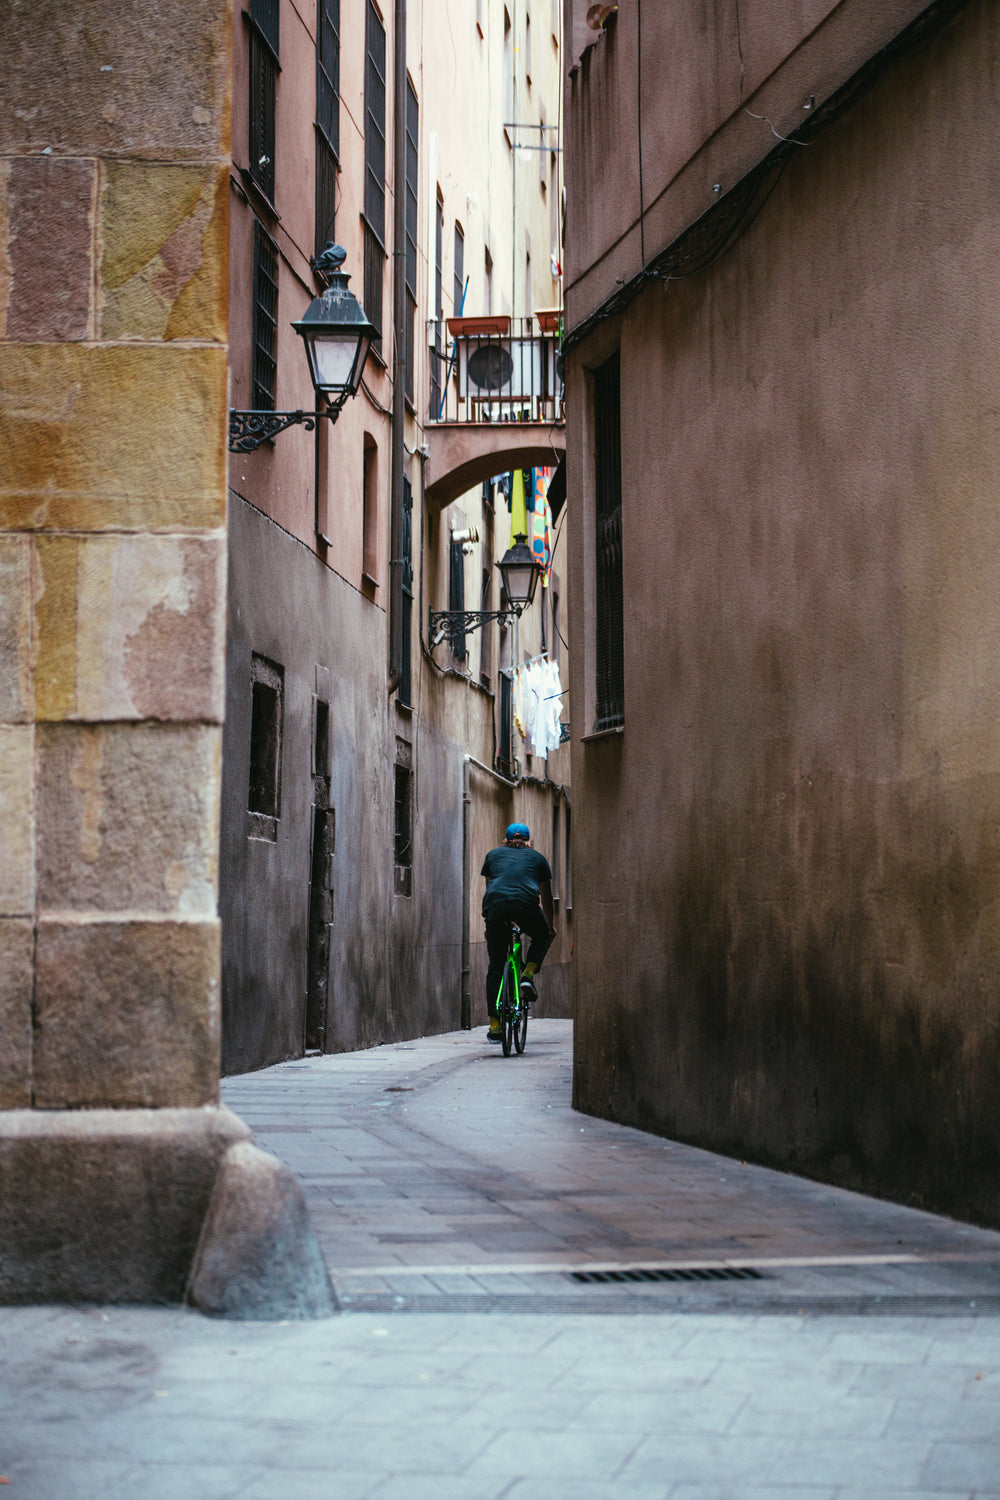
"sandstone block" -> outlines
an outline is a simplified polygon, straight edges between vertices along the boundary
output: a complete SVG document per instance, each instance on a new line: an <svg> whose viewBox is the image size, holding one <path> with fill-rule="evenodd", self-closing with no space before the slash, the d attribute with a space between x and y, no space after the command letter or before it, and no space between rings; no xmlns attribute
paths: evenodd
<svg viewBox="0 0 1000 1500"><path fill-rule="evenodd" d="M217 1102L219 1061L218 922L40 922L36 954L34 1081L35 1106L43 1109L117 1107L195 1106Z"/></svg>
<svg viewBox="0 0 1000 1500"><path fill-rule="evenodd" d="M24 918L0 918L0 1110L27 1108L31 1101L31 1057L34 936L32 920Z"/></svg>
<svg viewBox="0 0 1000 1500"><path fill-rule="evenodd" d="M233 1143L249 1138L249 1129L227 1109L217 1109L99 1110L81 1111L21 1110L0 1112L0 1303L37 1302L134 1303L180 1301L221 1158Z"/></svg>
<svg viewBox="0 0 1000 1500"><path fill-rule="evenodd" d="M174 912L191 917L211 917L216 912L220 731L217 727L161 724L123 724L85 725L52 723L37 726L38 746L37 834L38 900L41 911Z"/></svg>
<svg viewBox="0 0 1000 1500"><path fill-rule="evenodd" d="M160 719L222 721L224 688L223 681L225 586L225 546L221 538L101 536L82 538L39 538L35 612L37 661L36 714L41 719L79 718L93 720Z"/></svg>
<svg viewBox="0 0 1000 1500"><path fill-rule="evenodd" d="M33 710L31 671L31 557L30 542L26 537L0 536L0 724L30 720Z"/></svg>
<svg viewBox="0 0 1000 1500"><path fill-rule="evenodd" d="M301 1185L289 1169L275 1158L246 1142L231 1146L221 1164L194 1261L186 1299L204 1313L227 1318L268 1320L320 1318L338 1311L323 1256L310 1221Z"/></svg>
<svg viewBox="0 0 1000 1500"><path fill-rule="evenodd" d="M102 338L225 340L226 330L228 172L196 166L128 162L107 165L101 213L102 249L100 268Z"/></svg>
<svg viewBox="0 0 1000 1500"><path fill-rule="evenodd" d="M6 299L6 338L17 340L84 340L90 333L93 268L93 213L95 193L96 163L86 160L67 160L42 155L15 158L10 164L6 184L6 216L8 276Z"/></svg>
<svg viewBox="0 0 1000 1500"><path fill-rule="evenodd" d="M197 160L216 159L228 150L226 118L231 8L221 0L110 0L69 11L61 0L6 0L4 7L4 45L0 55L0 94L7 106L0 119L0 149L53 150L56 155L90 155Z"/></svg>
<svg viewBox="0 0 1000 1500"><path fill-rule="evenodd" d="M35 805L34 730L30 725L0 726L0 825L3 855L0 859L0 916L30 915L33 911L35 884Z"/></svg>
<svg viewBox="0 0 1000 1500"><path fill-rule="evenodd" d="M0 473L0 529L52 529L93 532L119 530L159 531L217 529L224 525L227 400L226 352L222 347L181 348L166 344L109 347L40 343L4 345L0 362L0 439L5 457Z"/></svg>

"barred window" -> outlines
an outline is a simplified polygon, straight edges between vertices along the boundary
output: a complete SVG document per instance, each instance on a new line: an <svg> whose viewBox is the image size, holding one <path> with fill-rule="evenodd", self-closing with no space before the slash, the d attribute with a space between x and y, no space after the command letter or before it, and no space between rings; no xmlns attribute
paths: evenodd
<svg viewBox="0 0 1000 1500"><path fill-rule="evenodd" d="M439 186L436 194L435 225L433 311L434 325L432 346L430 352L430 419L435 420L439 419L442 403L442 375L445 358L443 330L443 245L444 211L443 196Z"/></svg>
<svg viewBox="0 0 1000 1500"><path fill-rule="evenodd" d="M497 752L497 759L500 769L508 774L512 774L514 757L513 740L514 736L513 723L513 692L511 676L505 671L501 671L499 679L500 683L499 742Z"/></svg>
<svg viewBox="0 0 1000 1500"><path fill-rule="evenodd" d="M271 202L275 200L275 133L277 76L279 69L279 0L250 0L247 16L250 35L249 171L252 179Z"/></svg>
<svg viewBox="0 0 1000 1500"><path fill-rule="evenodd" d="M372 0L368 0L366 30L365 125L365 181L364 204L365 232L365 286L364 305L367 316L379 331L378 344L382 330L382 294L385 251L385 139L386 117L386 37L384 28Z"/></svg>
<svg viewBox="0 0 1000 1500"><path fill-rule="evenodd" d="M277 300L277 247L259 221L254 220L253 260L252 373L252 406L255 411L275 410L276 398Z"/></svg>
<svg viewBox="0 0 1000 1500"><path fill-rule="evenodd" d="M620 359L617 353L594 372L594 400L596 529L595 546L596 568L596 731L624 723L624 660L620 390Z"/></svg>
<svg viewBox="0 0 1000 1500"><path fill-rule="evenodd" d="M317 54L316 187L314 253L318 257L334 237L337 175L339 156L339 126L340 0L318 0L317 29Z"/></svg>
<svg viewBox="0 0 1000 1500"><path fill-rule="evenodd" d="M465 612L465 556L462 543L452 540L450 544L449 565L449 610L455 612ZM453 640L452 649L454 656L459 660L464 660L467 654L465 633Z"/></svg>
<svg viewBox="0 0 1000 1500"><path fill-rule="evenodd" d="M405 365L405 394L410 403L414 402L416 345L415 334L417 290L418 148L418 101L411 83L407 78L406 93L406 157L405 274L407 311Z"/></svg>
<svg viewBox="0 0 1000 1500"><path fill-rule="evenodd" d="M398 701L407 707L412 705L412 673L411 668L412 636L413 576L412 547L412 488L409 480L404 476L403 481L402 546L402 576L401 585L402 601L401 624L401 678L397 694Z"/></svg>

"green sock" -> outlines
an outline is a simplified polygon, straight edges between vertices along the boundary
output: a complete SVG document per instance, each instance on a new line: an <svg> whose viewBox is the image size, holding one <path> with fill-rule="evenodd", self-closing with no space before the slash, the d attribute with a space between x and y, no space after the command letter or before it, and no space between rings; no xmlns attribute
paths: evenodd
<svg viewBox="0 0 1000 1500"><path fill-rule="evenodd" d="M523 977L530 979L536 972L536 964L530 962L525 965L523 972Z"/></svg>

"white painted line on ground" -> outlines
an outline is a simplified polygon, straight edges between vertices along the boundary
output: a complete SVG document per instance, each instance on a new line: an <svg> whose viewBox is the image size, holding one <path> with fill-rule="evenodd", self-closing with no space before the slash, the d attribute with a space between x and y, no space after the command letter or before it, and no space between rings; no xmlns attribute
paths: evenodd
<svg viewBox="0 0 1000 1500"><path fill-rule="evenodd" d="M397 1264L373 1266L332 1266L328 1268L331 1276L398 1278L404 1276L432 1277L436 1275L535 1275L547 1273L647 1270L681 1270L747 1268L779 1269L788 1268L873 1266L950 1263L988 1263L997 1261L997 1256L988 1252L929 1252L852 1255L780 1257L736 1257L725 1259L611 1261L545 1261L540 1257L532 1262L426 1265Z"/></svg>

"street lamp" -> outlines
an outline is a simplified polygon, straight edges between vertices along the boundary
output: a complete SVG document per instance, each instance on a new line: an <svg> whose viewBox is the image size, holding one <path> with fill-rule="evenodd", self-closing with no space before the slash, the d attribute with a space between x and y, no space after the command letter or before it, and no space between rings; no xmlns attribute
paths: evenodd
<svg viewBox="0 0 1000 1500"><path fill-rule="evenodd" d="M532 602L542 568L527 545L526 534L516 534L514 543L496 566L502 577L505 606L497 611L430 611L428 619L431 650L445 638L453 645L460 643L465 635L493 620L506 623L510 616L518 617Z"/></svg>
<svg viewBox="0 0 1000 1500"><path fill-rule="evenodd" d="M313 299L302 319L291 325L302 338L318 403L318 409L312 412L229 411L229 451L249 453L291 425L301 424L312 431L318 418L325 417L335 423L345 402L357 393L373 337L378 333L348 286L349 276L338 269L347 255L341 246L330 244L315 263L315 268L330 277L330 284L322 294Z"/></svg>

